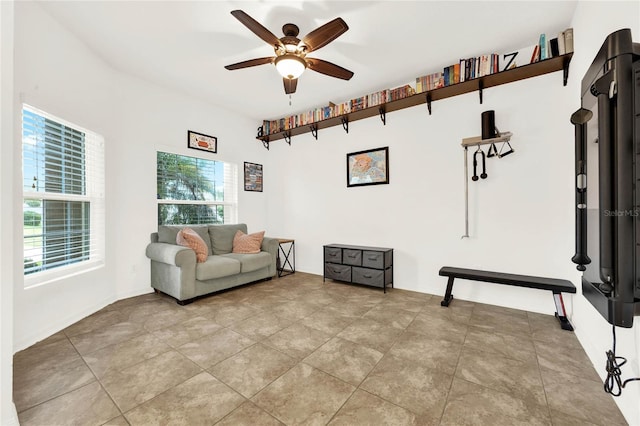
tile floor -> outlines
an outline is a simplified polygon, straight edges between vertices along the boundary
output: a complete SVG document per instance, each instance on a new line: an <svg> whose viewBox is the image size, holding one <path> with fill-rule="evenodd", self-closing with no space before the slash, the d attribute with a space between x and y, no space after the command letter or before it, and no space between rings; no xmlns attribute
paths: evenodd
<svg viewBox="0 0 640 426"><path fill-rule="evenodd" d="M609 425L627 424L610 396L603 392L601 381L573 333L561 330L555 317L457 300L447 309L440 306L441 297L393 289L388 292L329 281L323 284L321 276L298 273L219 294L182 307L166 296L150 294L117 302L14 356L14 399L22 425L216 425L376 425L519 425Z"/></svg>

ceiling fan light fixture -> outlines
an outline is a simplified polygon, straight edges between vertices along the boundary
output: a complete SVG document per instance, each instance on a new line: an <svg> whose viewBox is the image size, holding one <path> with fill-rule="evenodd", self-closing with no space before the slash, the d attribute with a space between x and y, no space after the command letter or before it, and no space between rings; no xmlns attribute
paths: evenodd
<svg viewBox="0 0 640 426"><path fill-rule="evenodd" d="M278 72L285 78L292 79L296 79L302 74L306 67L306 62L298 56L290 54L286 54L281 56L280 56L275 59L275 65Z"/></svg>

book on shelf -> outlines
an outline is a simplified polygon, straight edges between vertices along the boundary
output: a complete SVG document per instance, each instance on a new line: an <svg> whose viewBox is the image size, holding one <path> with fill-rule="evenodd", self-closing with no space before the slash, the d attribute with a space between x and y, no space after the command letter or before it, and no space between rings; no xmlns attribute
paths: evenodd
<svg viewBox="0 0 640 426"><path fill-rule="evenodd" d="M540 48L539 56L539 60L542 60L547 59L546 37L546 36L544 33L539 35L539 50Z"/></svg>
<svg viewBox="0 0 640 426"><path fill-rule="evenodd" d="M532 53L530 63L534 63L539 61L540 59L540 48L539 44L535 46Z"/></svg>
<svg viewBox="0 0 640 426"><path fill-rule="evenodd" d="M564 36L564 42L565 52L566 54L571 53L574 51L574 43L573 32L573 28L568 28L563 32Z"/></svg>
<svg viewBox="0 0 640 426"><path fill-rule="evenodd" d="M558 38L553 38L549 40L549 45L550 49L551 57L555 57L559 56L559 45Z"/></svg>

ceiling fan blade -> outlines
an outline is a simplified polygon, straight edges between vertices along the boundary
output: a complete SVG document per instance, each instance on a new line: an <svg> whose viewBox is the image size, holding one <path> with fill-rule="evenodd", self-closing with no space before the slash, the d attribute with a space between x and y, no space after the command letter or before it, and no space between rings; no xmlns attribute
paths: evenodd
<svg viewBox="0 0 640 426"><path fill-rule="evenodd" d="M295 93L297 86L297 79L293 79L283 78L284 87L285 91L286 94L290 94Z"/></svg>
<svg viewBox="0 0 640 426"><path fill-rule="evenodd" d="M255 20L243 11L241 10L234 10L230 13L250 30L263 40L273 47L280 46L282 45L281 41L271 32L261 24Z"/></svg>
<svg viewBox="0 0 640 426"><path fill-rule="evenodd" d="M355 74L353 72L327 61L322 60L314 58L305 58L309 69L329 76L338 78L348 80Z"/></svg>
<svg viewBox="0 0 640 426"><path fill-rule="evenodd" d="M276 57L262 57L264 58L259 58L245 61L225 66L226 70L235 70L250 67L267 64L272 63Z"/></svg>
<svg viewBox="0 0 640 426"><path fill-rule="evenodd" d="M307 53L313 51L317 50L334 40L348 30L349 28L345 21L341 18L337 18L314 30L308 34L302 39L302 43L307 46Z"/></svg>

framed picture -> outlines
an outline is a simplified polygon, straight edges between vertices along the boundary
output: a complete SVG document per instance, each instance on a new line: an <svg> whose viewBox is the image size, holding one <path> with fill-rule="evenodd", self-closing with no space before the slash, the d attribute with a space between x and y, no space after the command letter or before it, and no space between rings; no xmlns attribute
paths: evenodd
<svg viewBox="0 0 640 426"><path fill-rule="evenodd" d="M263 190L263 166L259 164L244 162L244 187L245 191L262 192Z"/></svg>
<svg viewBox="0 0 640 426"><path fill-rule="evenodd" d="M217 138L192 131L188 131L188 148L196 149L214 153L218 152L217 151Z"/></svg>
<svg viewBox="0 0 640 426"><path fill-rule="evenodd" d="M356 152L347 154L346 158L347 162L347 187L382 184L389 184L389 175L388 162L389 160L388 147L384 147L370 150Z"/></svg>

